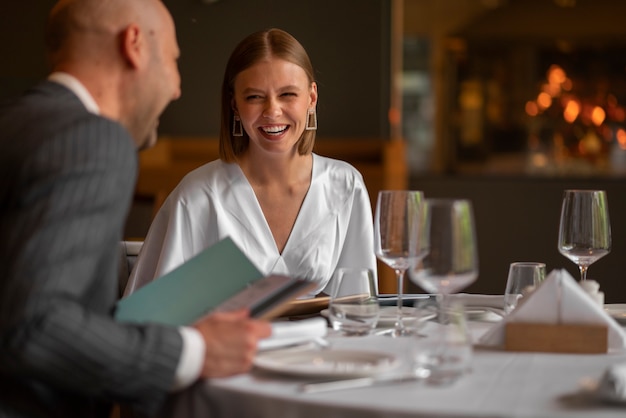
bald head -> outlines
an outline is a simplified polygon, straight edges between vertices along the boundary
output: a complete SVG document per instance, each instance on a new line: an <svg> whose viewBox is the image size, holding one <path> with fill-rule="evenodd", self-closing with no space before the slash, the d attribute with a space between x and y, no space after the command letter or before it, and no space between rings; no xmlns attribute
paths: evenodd
<svg viewBox="0 0 626 418"><path fill-rule="evenodd" d="M169 102L178 98L180 94L180 78L177 65L179 52L173 19L161 0L59 0L50 13L47 29L47 51L52 70L65 72L77 78L89 92L99 106L101 114L118 121L128 129L140 148L154 142L159 116Z"/></svg>
<svg viewBox="0 0 626 418"><path fill-rule="evenodd" d="M158 7L162 7L159 0L60 0L53 8L49 16L46 32L46 44L49 61L53 68L68 61L90 58L95 54L100 55L116 52L117 35L132 23L144 26L156 23Z"/></svg>

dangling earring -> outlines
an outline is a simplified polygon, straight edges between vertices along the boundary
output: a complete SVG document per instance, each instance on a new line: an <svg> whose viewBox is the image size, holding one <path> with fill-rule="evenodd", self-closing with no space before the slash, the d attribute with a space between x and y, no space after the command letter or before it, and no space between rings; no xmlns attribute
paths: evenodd
<svg viewBox="0 0 626 418"><path fill-rule="evenodd" d="M235 137L242 137L243 135L243 128L240 117L238 115L234 115L233 124L232 135Z"/></svg>
<svg viewBox="0 0 626 418"><path fill-rule="evenodd" d="M305 128L305 130L317 130L317 119L316 110L317 109L313 108L312 109L308 109L307 114L307 120Z"/></svg>

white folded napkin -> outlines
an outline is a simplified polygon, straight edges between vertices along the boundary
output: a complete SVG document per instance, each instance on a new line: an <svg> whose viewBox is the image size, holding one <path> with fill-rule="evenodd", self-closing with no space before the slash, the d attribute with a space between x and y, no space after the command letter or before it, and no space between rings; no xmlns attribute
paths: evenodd
<svg viewBox="0 0 626 418"><path fill-rule="evenodd" d="M491 328L479 339L479 343L488 346L502 346L504 342L505 324L509 322L521 322L555 324L560 323L598 325L608 325L608 347L612 350L624 349L626 345L626 334L620 325L611 317L581 287L566 270L553 270L539 286L529 295L521 299L516 308L500 322L496 324Z"/></svg>
<svg viewBox="0 0 626 418"><path fill-rule="evenodd" d="M603 400L622 403L626 402L626 363L619 363L608 367L602 376L595 391L597 397Z"/></svg>
<svg viewBox="0 0 626 418"><path fill-rule="evenodd" d="M258 350L263 350L277 348L300 343L305 343L314 339L326 336L328 327L326 319L319 317L295 321L282 321L272 323L272 334L270 337L260 340L258 346Z"/></svg>

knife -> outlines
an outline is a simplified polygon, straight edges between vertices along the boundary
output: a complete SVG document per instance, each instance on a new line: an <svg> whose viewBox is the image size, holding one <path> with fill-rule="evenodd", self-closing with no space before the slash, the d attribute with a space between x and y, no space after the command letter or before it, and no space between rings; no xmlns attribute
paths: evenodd
<svg viewBox="0 0 626 418"><path fill-rule="evenodd" d="M408 382L415 382L424 378L411 373L410 375L404 375L384 378L368 377L353 378L330 381L316 382L301 384L298 389L303 393L318 393L339 390L351 389L375 386Z"/></svg>

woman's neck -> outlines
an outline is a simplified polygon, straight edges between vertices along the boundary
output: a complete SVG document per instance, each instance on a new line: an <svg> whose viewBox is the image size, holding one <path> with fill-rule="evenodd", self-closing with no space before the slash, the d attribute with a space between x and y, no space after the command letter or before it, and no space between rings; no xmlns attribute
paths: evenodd
<svg viewBox="0 0 626 418"><path fill-rule="evenodd" d="M312 154L304 155L297 154L288 156L280 155L258 155L249 149L246 153L241 156L238 161L239 165L251 184L255 185L284 184L282 185L299 184L306 182L310 182L312 171Z"/></svg>

